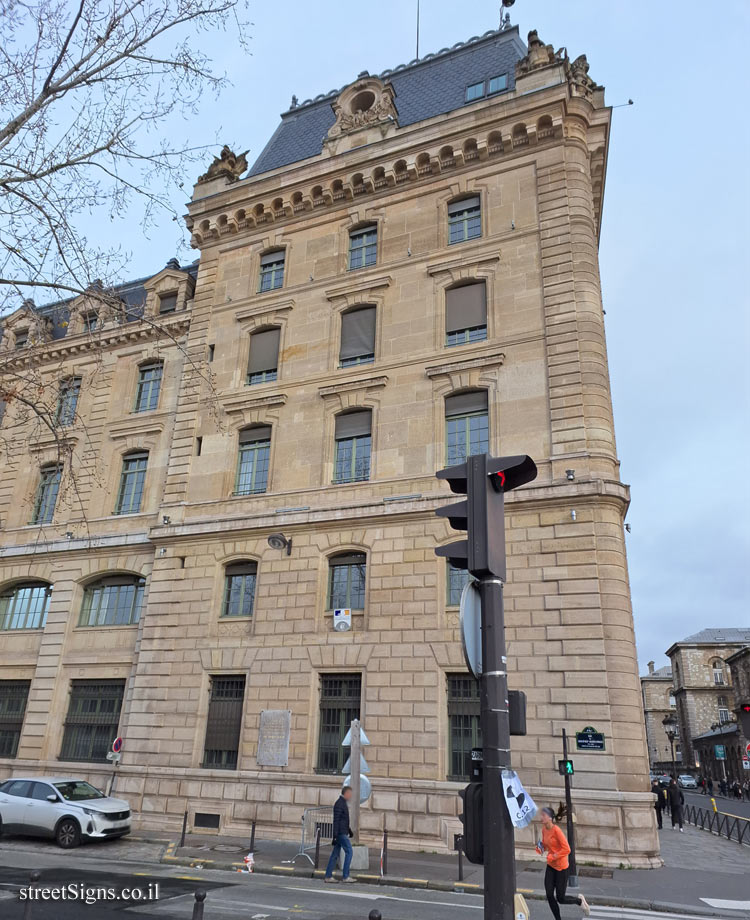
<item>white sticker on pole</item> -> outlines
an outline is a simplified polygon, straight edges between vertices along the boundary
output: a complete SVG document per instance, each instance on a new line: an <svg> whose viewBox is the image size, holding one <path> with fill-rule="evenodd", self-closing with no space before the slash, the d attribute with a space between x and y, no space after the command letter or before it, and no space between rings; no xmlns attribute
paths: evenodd
<svg viewBox="0 0 750 920"><path fill-rule="evenodd" d="M502 770L502 781L504 796L512 823L517 828L524 828L530 823L536 814L538 809L530 795L525 790L517 774L511 770Z"/></svg>

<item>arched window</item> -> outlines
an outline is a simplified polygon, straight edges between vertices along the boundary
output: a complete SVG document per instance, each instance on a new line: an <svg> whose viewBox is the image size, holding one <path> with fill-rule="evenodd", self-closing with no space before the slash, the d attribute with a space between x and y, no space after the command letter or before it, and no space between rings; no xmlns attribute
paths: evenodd
<svg viewBox="0 0 750 920"><path fill-rule="evenodd" d="M257 564L252 561L239 561L226 566L224 595L221 614L222 617L249 617L253 615L257 575Z"/></svg>
<svg viewBox="0 0 750 920"><path fill-rule="evenodd" d="M446 465L462 464L468 456L487 452L489 444L488 409L488 396L486 390L476 390L447 396L445 400L446 432Z"/></svg>
<svg viewBox="0 0 750 920"><path fill-rule="evenodd" d="M349 233L349 270L354 270L376 264L377 257L377 224L372 224L354 229Z"/></svg>
<svg viewBox="0 0 750 920"><path fill-rule="evenodd" d="M265 292L277 289L282 287L283 283L285 264L285 249L278 249L262 255L260 261L259 292Z"/></svg>
<svg viewBox="0 0 750 920"><path fill-rule="evenodd" d="M263 425L244 429L239 434L239 452L235 491L235 495L246 495L259 494L265 492L267 487L270 453L271 426Z"/></svg>
<svg viewBox="0 0 750 920"><path fill-rule="evenodd" d="M486 340L487 336L487 320L486 285L484 281L474 281L450 288L445 293L446 346L453 346Z"/></svg>
<svg viewBox="0 0 750 920"><path fill-rule="evenodd" d="M329 577L327 607L330 610L346 608L363 611L365 602L366 572L366 557L364 553L355 552L339 554L330 558L329 563Z"/></svg>
<svg viewBox="0 0 750 920"><path fill-rule="evenodd" d="M258 330L252 333L250 339L250 349L247 380L248 386L277 380L280 333L280 327L271 327Z"/></svg>
<svg viewBox="0 0 750 920"><path fill-rule="evenodd" d="M725 684L725 677L723 664L720 659L715 659L712 663L713 679L714 685L720 686Z"/></svg>
<svg viewBox="0 0 750 920"><path fill-rule="evenodd" d="M376 307L371 305L364 305L355 307L341 314L341 333L339 363L340 368L372 363L374 359L376 322Z"/></svg>
<svg viewBox="0 0 750 920"><path fill-rule="evenodd" d="M151 361L140 366L139 371L134 411L141 412L156 409L158 402L162 377L163 365L161 361Z"/></svg>
<svg viewBox="0 0 750 920"><path fill-rule="evenodd" d="M47 583L39 581L29 581L15 584L5 589L0 596L0 630L38 629L45 626L52 586Z"/></svg>
<svg viewBox="0 0 750 920"><path fill-rule="evenodd" d="M31 521L32 524L46 524L52 521L59 490L62 472L62 466L55 464L42 467L40 474L40 478L35 497Z"/></svg>
<svg viewBox="0 0 750 920"><path fill-rule="evenodd" d="M333 480L336 484L369 480L370 473L372 412L368 409L346 412L335 417L335 451Z"/></svg>
<svg viewBox="0 0 750 920"><path fill-rule="evenodd" d="M448 203L449 244L452 244L470 240L481 236L481 218L480 197L477 195Z"/></svg>
<svg viewBox="0 0 750 920"><path fill-rule="evenodd" d="M149 455L147 451L135 451L124 456L115 510L114 514L122 514L135 513L140 512Z"/></svg>
<svg viewBox="0 0 750 920"><path fill-rule="evenodd" d="M81 377L71 377L61 382L60 386L57 410L57 423L61 426L67 427L74 423L80 391L81 381Z"/></svg>
<svg viewBox="0 0 750 920"><path fill-rule="evenodd" d="M145 582L144 578L134 575L114 575L101 578L86 586L78 624L83 627L126 626L137 623L140 617Z"/></svg>

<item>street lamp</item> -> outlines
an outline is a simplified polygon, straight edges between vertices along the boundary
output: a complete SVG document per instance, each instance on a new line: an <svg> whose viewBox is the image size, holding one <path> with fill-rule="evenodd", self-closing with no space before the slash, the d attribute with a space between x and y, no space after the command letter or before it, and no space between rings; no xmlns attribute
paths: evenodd
<svg viewBox="0 0 750 920"><path fill-rule="evenodd" d="M677 720L674 715L670 713L662 721L668 739L670 743L672 767L672 777L676 780L676 768L674 748L674 742L677 735L677 729L678 725Z"/></svg>

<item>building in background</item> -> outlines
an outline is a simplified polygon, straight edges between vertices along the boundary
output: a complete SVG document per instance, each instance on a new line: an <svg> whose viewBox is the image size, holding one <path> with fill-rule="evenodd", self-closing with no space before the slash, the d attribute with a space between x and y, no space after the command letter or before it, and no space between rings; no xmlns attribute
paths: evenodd
<svg viewBox="0 0 750 920"><path fill-rule="evenodd" d="M672 750L663 722L665 718L675 714L676 706L671 669L668 665L655 670L655 663L651 660L648 664L648 673L640 678L649 759L652 772L672 773ZM674 742L675 765L681 765L682 758L679 733Z"/></svg>
<svg viewBox="0 0 750 920"><path fill-rule="evenodd" d="M245 179L242 159L226 148L196 185L187 220L201 261L197 275L173 265L143 284L146 316L96 316L82 298L63 337L36 354L61 391L74 464L88 476L83 515L58 499L57 458L47 438L18 440L12 471L0 482L2 627L0 679L4 771L83 772L102 785L112 770L103 759L112 736L125 737L117 789L132 801L144 827L175 830L187 808L191 826L244 834L253 818L280 834L296 835L303 807L334 801L346 753L340 743L353 716L364 720L374 793L361 815L365 837L379 841L385 820L395 846L451 846L472 746L479 743L479 697L460 650L457 604L467 574L449 569L433 550L452 536L434 511L450 498L434 471L474 453L531 454L540 476L507 498L508 575L506 613L510 682L527 693L529 734L513 739L513 763L540 802L560 799L561 732L593 727L605 736L604 750L574 750L578 859L641 867L658 863L623 531L630 492L618 476L597 253L612 114L585 61L508 27L375 76L364 72L345 88L292 106ZM23 364L27 321L19 314L3 340ZM91 324L101 324L98 349L89 348ZM520 847L534 845L530 827L517 836Z"/></svg>
<svg viewBox="0 0 750 920"><path fill-rule="evenodd" d="M737 672L737 653L741 652L750 641L750 629L711 627L673 644L666 652L671 662L683 763L687 769L703 772L715 779L728 778L743 780L742 755L744 751L741 732L736 720L735 679ZM734 674L729 662L735 659ZM744 679L744 663L740 655Z"/></svg>

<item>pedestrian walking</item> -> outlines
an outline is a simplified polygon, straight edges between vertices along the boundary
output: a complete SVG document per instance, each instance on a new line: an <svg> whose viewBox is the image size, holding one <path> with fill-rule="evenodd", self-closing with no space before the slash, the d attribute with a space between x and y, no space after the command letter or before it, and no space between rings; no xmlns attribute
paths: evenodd
<svg viewBox="0 0 750 920"><path fill-rule="evenodd" d="M683 816L684 796L676 781L672 779L667 791L671 814L672 829L676 829L678 823L680 832L684 832L683 823Z"/></svg>
<svg viewBox="0 0 750 920"><path fill-rule="evenodd" d="M659 785L658 781L654 780L651 789L652 794L655 796L654 807L656 814L658 826L658 830L663 828L663 812L665 805L666 795L666 791Z"/></svg>
<svg viewBox="0 0 750 920"><path fill-rule="evenodd" d="M712 777L709 776L707 783L709 796L713 796L714 792L714 785Z"/></svg>
<svg viewBox="0 0 750 920"><path fill-rule="evenodd" d="M350 878L349 874L353 853L353 849L350 839L353 835L349 821L348 803L351 798L352 792L351 787L344 786L338 799L333 808L333 822L332 837L333 849L327 865L324 881L328 883L333 883L337 881L333 876L333 872L338 862L341 851L344 850L344 863L342 873L342 882L354 883L354 879Z"/></svg>
<svg viewBox="0 0 750 920"><path fill-rule="evenodd" d="M578 904L586 917L590 914L590 908L584 896L571 896L566 894L568 874L570 846L563 832L555 822L565 814L565 807L561 806L556 815L552 808L546 807L541 810L542 836L535 848L540 855L546 852L547 865L545 873L545 891L549 905L555 920L562 920L558 904Z"/></svg>

